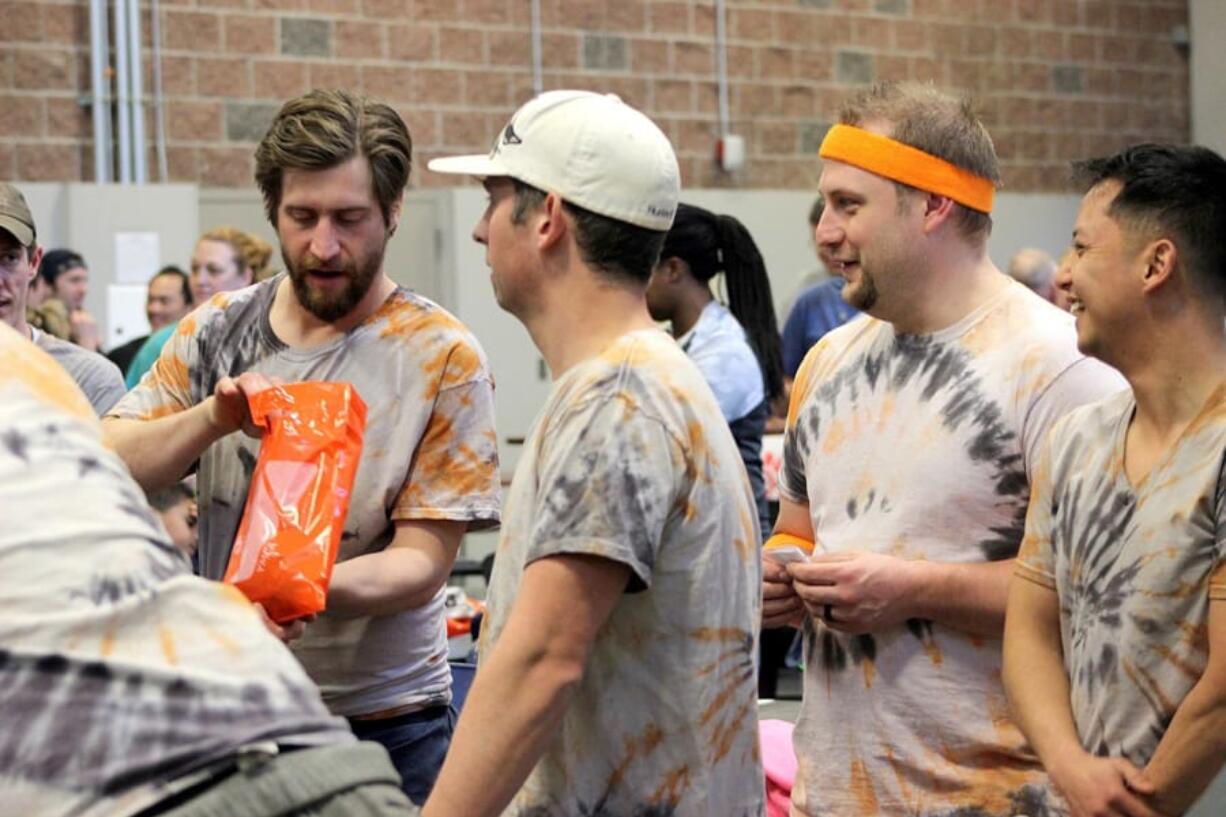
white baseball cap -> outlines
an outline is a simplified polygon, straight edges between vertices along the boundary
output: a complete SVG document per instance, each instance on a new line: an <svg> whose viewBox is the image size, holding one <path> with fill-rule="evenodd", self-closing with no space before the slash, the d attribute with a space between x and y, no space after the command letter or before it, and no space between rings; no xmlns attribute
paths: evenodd
<svg viewBox="0 0 1226 817"><path fill-rule="evenodd" d="M521 107L502 131L489 154L438 158L427 163L431 171L480 177L507 176L554 194L577 206L608 217L652 230L668 231L675 216L680 193L679 167L668 137L646 116L614 96L584 91L561 90L544 92Z"/></svg>

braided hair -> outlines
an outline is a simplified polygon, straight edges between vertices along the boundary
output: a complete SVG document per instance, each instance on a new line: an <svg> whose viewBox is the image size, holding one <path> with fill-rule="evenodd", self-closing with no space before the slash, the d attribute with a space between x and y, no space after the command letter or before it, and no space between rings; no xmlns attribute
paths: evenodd
<svg viewBox="0 0 1226 817"><path fill-rule="evenodd" d="M665 240L660 259L675 257L684 261L698 281L707 282L723 271L728 308L744 329L762 372L768 399L775 399L783 390L783 376L780 335L777 326L770 285L762 256L745 226L731 215L718 215L700 207L680 203L674 222Z"/></svg>

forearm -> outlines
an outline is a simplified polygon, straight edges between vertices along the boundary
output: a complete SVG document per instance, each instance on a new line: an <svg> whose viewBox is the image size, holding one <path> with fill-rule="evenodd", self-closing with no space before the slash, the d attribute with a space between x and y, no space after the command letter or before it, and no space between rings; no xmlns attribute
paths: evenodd
<svg viewBox="0 0 1226 817"><path fill-rule="evenodd" d="M180 479L211 444L225 435L215 424L210 414L212 397L184 411L152 420L106 418L102 424L104 440L124 461L135 480L148 492L173 484Z"/></svg>
<svg viewBox="0 0 1226 817"><path fill-rule="evenodd" d="M1152 802L1162 814L1177 815L1184 813L1208 787L1226 760L1226 679L1205 674L1183 700L1144 772L1156 789Z"/></svg>
<svg viewBox="0 0 1226 817"><path fill-rule="evenodd" d="M552 652L545 644L510 644L504 638L481 668L469 694L445 764L431 796L422 813L423 817L449 817L456 814L471 817L496 817L512 799L542 755L564 712L571 691L582 677L583 663L577 655Z"/></svg>
<svg viewBox="0 0 1226 817"><path fill-rule="evenodd" d="M910 565L916 572L914 579L915 592L912 597L913 617L932 620L971 633L1000 637L1003 633L1010 578L1014 569L1014 560L969 564L914 561Z"/></svg>
<svg viewBox="0 0 1226 817"><path fill-rule="evenodd" d="M406 549L390 549L357 557L336 564L330 581L327 602L328 611L351 615L389 615L420 607L430 602L446 582L450 571L450 565L442 566L423 553Z"/></svg>
<svg viewBox="0 0 1226 817"><path fill-rule="evenodd" d="M1053 630L1034 609L1033 604L1021 606L1014 602L1006 625L1003 652L1003 681L1013 718L1050 773L1072 758L1084 754L1071 709L1069 683L1063 660L1058 625ZM1019 587L1014 592L1041 598L1042 587ZM1019 578L1019 584L1027 581Z"/></svg>

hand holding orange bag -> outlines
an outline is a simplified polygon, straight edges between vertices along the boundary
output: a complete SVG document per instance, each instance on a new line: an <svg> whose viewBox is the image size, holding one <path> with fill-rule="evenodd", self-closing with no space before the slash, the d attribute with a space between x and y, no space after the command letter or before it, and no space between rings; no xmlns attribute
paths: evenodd
<svg viewBox="0 0 1226 817"><path fill-rule="evenodd" d="M282 623L323 611L361 454L366 412L365 404L350 383L306 382L273 387L253 394L248 400L253 422L265 429L244 512L223 581L235 585L253 602L261 604L274 621Z"/></svg>

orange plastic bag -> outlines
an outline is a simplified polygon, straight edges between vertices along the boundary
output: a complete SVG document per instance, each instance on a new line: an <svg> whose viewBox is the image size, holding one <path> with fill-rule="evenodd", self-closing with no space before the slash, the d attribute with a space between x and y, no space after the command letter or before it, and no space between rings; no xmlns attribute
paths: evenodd
<svg viewBox="0 0 1226 817"><path fill-rule="evenodd" d="M354 388L347 383L307 382L268 388L248 397L253 421L265 429L244 512L223 581L235 585L253 602L261 604L274 621L281 623L323 611L362 449L366 407Z"/></svg>

